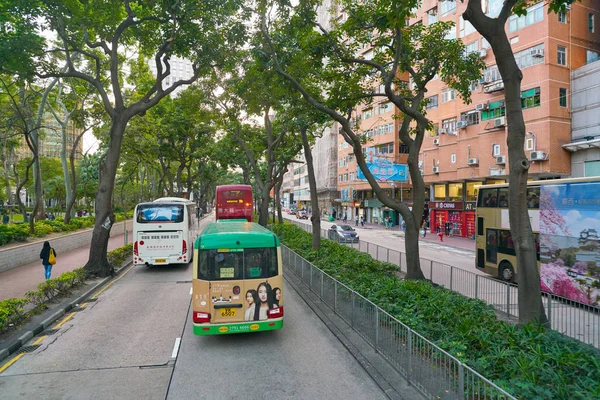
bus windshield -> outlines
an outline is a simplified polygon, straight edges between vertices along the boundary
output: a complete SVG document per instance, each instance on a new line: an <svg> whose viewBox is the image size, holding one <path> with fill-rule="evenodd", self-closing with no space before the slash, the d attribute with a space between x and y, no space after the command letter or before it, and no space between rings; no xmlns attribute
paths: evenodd
<svg viewBox="0 0 600 400"><path fill-rule="evenodd" d="M139 205L137 209L136 221L139 223L149 223L166 222L179 223L183 222L184 217L183 204L147 204L145 205Z"/></svg>
<svg viewBox="0 0 600 400"><path fill-rule="evenodd" d="M199 251L199 265L198 278L209 281L212 280L230 280L249 279L268 278L278 275L277 255L275 248L248 248L246 249L235 249L203 250Z"/></svg>

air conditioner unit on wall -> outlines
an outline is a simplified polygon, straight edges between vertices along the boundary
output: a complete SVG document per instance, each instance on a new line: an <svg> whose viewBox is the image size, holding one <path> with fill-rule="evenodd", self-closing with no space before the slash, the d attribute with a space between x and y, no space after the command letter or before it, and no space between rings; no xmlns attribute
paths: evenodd
<svg viewBox="0 0 600 400"><path fill-rule="evenodd" d="M420 170L423 166L423 161L418 161L418 167Z"/></svg>
<svg viewBox="0 0 600 400"><path fill-rule="evenodd" d="M532 151L530 154L530 160L535 161L543 161L547 159L547 155L545 152L541 151Z"/></svg>
<svg viewBox="0 0 600 400"><path fill-rule="evenodd" d="M506 118L504 117L494 118L494 126L495 128L504 127L506 124Z"/></svg>
<svg viewBox="0 0 600 400"><path fill-rule="evenodd" d="M440 142L440 139L439 138L435 138L433 141L433 144L439 146Z"/></svg>
<svg viewBox="0 0 600 400"><path fill-rule="evenodd" d="M506 156L497 156L496 159L496 164L506 164Z"/></svg>
<svg viewBox="0 0 600 400"><path fill-rule="evenodd" d="M468 161L468 165L478 165L478 159L476 158L469 158Z"/></svg>
<svg viewBox="0 0 600 400"><path fill-rule="evenodd" d="M432 172L437 174L438 172L439 174L439 168L438 166L434 166L432 169Z"/></svg>
<svg viewBox="0 0 600 400"><path fill-rule="evenodd" d="M476 111L480 111L487 110L489 107L490 106L486 103L481 103L476 105Z"/></svg>
<svg viewBox="0 0 600 400"><path fill-rule="evenodd" d="M480 58L485 58L487 55L487 49L483 49L479 50L479 54L478 52Z"/></svg>
<svg viewBox="0 0 600 400"><path fill-rule="evenodd" d="M458 121L456 124L456 128L460 129L462 128L466 128L467 126L467 121Z"/></svg>
<svg viewBox="0 0 600 400"><path fill-rule="evenodd" d="M447 133L447 129L445 128L440 128L438 131L439 134L445 134Z"/></svg>
<svg viewBox="0 0 600 400"><path fill-rule="evenodd" d="M534 49L530 51L530 55L535 58L543 58L544 56L544 49L542 48L537 48L539 49Z"/></svg>

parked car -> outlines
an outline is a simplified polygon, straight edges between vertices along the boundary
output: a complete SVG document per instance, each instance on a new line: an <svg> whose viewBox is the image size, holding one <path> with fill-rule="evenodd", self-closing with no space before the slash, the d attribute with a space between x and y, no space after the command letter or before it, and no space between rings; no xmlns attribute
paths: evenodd
<svg viewBox="0 0 600 400"><path fill-rule="evenodd" d="M337 225L333 224L328 231L328 239L341 243L359 243L359 235L352 226L348 225Z"/></svg>
<svg viewBox="0 0 600 400"><path fill-rule="evenodd" d="M306 210L299 210L296 214L296 218L299 219L308 219L308 214Z"/></svg>

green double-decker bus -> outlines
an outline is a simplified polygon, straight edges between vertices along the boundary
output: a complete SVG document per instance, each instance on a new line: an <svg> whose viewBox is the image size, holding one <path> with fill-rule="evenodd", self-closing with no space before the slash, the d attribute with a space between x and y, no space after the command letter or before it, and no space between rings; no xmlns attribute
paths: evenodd
<svg viewBox="0 0 600 400"><path fill-rule="evenodd" d="M192 306L194 331L195 335L214 335L274 330L282 328L284 311L282 290L283 282L280 242L274 233L259 225L245 220L220 220L207 226L196 240L194 247L193 290Z"/></svg>

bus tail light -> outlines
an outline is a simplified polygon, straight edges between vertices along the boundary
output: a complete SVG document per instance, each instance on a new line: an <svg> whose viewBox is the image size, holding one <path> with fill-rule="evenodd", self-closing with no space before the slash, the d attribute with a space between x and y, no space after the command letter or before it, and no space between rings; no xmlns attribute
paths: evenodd
<svg viewBox="0 0 600 400"><path fill-rule="evenodd" d="M211 318L211 314L210 313L198 312L193 312L193 322L196 323L205 323L210 322Z"/></svg>
<svg viewBox="0 0 600 400"><path fill-rule="evenodd" d="M183 240L182 250L182 254L187 254L187 245L186 240Z"/></svg>
<svg viewBox="0 0 600 400"><path fill-rule="evenodd" d="M135 241L133 249L133 252L135 256L139 256L138 245L138 241Z"/></svg>
<svg viewBox="0 0 600 400"><path fill-rule="evenodd" d="M268 317L269 319L274 318L279 318L283 317L284 313L283 306L279 306L281 307L270 309L268 311Z"/></svg>

